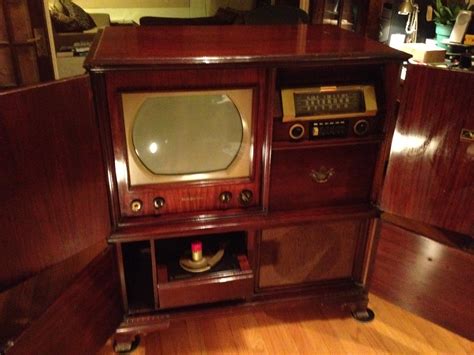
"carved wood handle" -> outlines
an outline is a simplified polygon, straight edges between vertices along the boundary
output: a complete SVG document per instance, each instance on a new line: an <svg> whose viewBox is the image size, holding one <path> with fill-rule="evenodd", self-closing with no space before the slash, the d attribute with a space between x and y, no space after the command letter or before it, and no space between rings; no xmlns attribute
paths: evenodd
<svg viewBox="0 0 474 355"><path fill-rule="evenodd" d="M321 183L326 183L335 173L335 172L333 168L329 168L329 169L324 166L322 166L317 170L311 170L310 175L310 176L314 182Z"/></svg>

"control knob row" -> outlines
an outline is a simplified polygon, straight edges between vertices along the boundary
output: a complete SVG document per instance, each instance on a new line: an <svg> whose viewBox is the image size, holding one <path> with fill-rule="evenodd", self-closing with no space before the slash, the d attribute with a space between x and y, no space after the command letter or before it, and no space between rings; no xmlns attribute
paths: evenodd
<svg viewBox="0 0 474 355"><path fill-rule="evenodd" d="M132 211L132 212L136 213L142 210L143 206L143 202L138 199L136 199L131 202L130 207ZM164 198L162 197L157 197L153 200L153 204L154 208L158 210L164 207L166 202Z"/></svg>
<svg viewBox="0 0 474 355"><path fill-rule="evenodd" d="M239 201L241 205L246 206L252 202L253 198L253 191L245 189L240 192L239 197ZM133 213L137 213L141 211L143 207L143 203L140 199L135 199L130 203L130 207ZM229 191L223 191L219 196L219 201L225 204L229 203L232 198L232 193ZM156 210L160 210L164 207L166 202L163 197L156 197L153 201L153 205Z"/></svg>
<svg viewBox="0 0 474 355"><path fill-rule="evenodd" d="M304 137L305 133L305 127L300 123L296 123L291 125L289 129L289 134L290 138L294 140L298 140ZM353 129L354 133L358 136L363 136L367 134L369 130L369 123L366 119L362 119L354 123ZM332 133L336 134L340 134L345 132L345 127L334 127ZM340 128L343 131L339 131Z"/></svg>
<svg viewBox="0 0 474 355"><path fill-rule="evenodd" d="M246 206L250 204L252 202L253 198L253 192L250 190L245 189L240 192L239 197L239 201L241 205ZM225 204L229 203L231 201L232 197L232 193L229 191L223 191L219 196L219 201Z"/></svg>

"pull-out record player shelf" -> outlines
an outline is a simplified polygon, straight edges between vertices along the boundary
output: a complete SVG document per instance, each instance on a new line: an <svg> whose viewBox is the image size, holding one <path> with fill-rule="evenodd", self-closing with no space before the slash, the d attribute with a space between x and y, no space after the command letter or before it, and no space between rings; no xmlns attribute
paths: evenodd
<svg viewBox="0 0 474 355"><path fill-rule="evenodd" d="M227 255L216 267L215 269L201 274L193 274L181 271L174 265L169 265L157 264L157 271L158 284L157 286L160 309L171 308L206 303L211 303L228 300L244 299L252 296L254 285L254 276L246 255ZM223 271L219 264L225 266Z"/></svg>

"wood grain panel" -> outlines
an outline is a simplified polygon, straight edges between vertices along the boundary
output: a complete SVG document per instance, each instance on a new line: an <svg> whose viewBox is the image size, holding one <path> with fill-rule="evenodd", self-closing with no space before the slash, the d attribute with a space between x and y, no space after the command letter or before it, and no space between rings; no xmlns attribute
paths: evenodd
<svg viewBox="0 0 474 355"><path fill-rule="evenodd" d="M48 267L60 262L106 238L110 230L105 179L100 146L91 98L89 79L85 76L75 79L47 84L0 94L0 139L2 146L0 153L0 163L2 170L0 177L1 205L0 214L2 257L2 267L0 271L0 289L4 289Z"/></svg>
<svg viewBox="0 0 474 355"><path fill-rule="evenodd" d="M11 49L7 47L0 47L0 87L11 87L16 85L16 79L12 59Z"/></svg>
<svg viewBox="0 0 474 355"><path fill-rule="evenodd" d="M357 62L369 58L373 61L391 60L396 61L407 59L408 55L350 32L341 30L335 26L325 25L281 25L277 32L272 25L248 26L182 26L178 32L173 26L119 28L122 26L106 27L102 33L96 49L86 60L86 67L101 67L147 65L179 65L184 64L203 65L218 64L288 62L294 63L323 62L332 65L335 58L348 62Z"/></svg>
<svg viewBox="0 0 474 355"><path fill-rule="evenodd" d="M0 7L0 41L4 42L7 41L8 41L8 35L7 26L4 9L3 3Z"/></svg>
<svg viewBox="0 0 474 355"><path fill-rule="evenodd" d="M472 296L474 292L474 255L439 243L419 234L407 231L383 220L372 282L372 291L405 309L419 315L468 338L474 341L474 300Z"/></svg>
<svg viewBox="0 0 474 355"><path fill-rule="evenodd" d="M84 268L96 257L105 250L106 246L105 241L100 241L94 245L59 263L41 272L12 288L0 293L0 344L4 344L15 339L46 311L67 288Z"/></svg>
<svg viewBox="0 0 474 355"><path fill-rule="evenodd" d="M318 206L325 206L364 203L369 203L378 144L357 144L345 146L329 147L316 147L309 149L295 149L275 150L272 154L272 162L270 182L270 198L269 202L270 210L283 210L307 208ZM318 182L313 178L316 172L332 170L332 175L324 182Z"/></svg>
<svg viewBox="0 0 474 355"><path fill-rule="evenodd" d="M260 248L260 260L259 287L282 286L306 283L317 281L334 279L351 278L353 273L356 245L360 232L360 221L347 221L336 223L325 223L294 226L263 230Z"/></svg>
<svg viewBox="0 0 474 355"><path fill-rule="evenodd" d="M460 139L461 128L474 130L474 101L471 96L474 91L474 73L453 71L420 66L410 66L404 88L398 122L395 133L382 198L381 206L383 210L401 216L473 236L474 232L474 142Z"/></svg>
<svg viewBox="0 0 474 355"><path fill-rule="evenodd" d="M33 31L31 25L30 15L28 7L28 4L26 0L21 0L17 1L13 0L4 0L6 4L5 5L8 10L7 18L10 26L11 40L13 42L24 42L29 39L33 38Z"/></svg>
<svg viewBox="0 0 474 355"><path fill-rule="evenodd" d="M15 354L82 354L87 353L94 354L113 333L120 321L122 316L120 301L118 273L116 271L115 259L113 253L113 247L109 249L90 264L42 316L31 324L29 328L22 334L8 353Z"/></svg>

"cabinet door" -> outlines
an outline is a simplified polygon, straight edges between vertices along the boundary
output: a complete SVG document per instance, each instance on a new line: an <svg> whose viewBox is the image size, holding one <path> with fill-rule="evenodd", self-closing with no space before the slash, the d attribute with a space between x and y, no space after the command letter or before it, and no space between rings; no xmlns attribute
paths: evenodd
<svg viewBox="0 0 474 355"><path fill-rule="evenodd" d="M1 251L0 288L6 288L99 243L105 247L110 228L105 175L103 167L100 142L88 75L69 80L53 82L6 92L0 94L0 140L2 147L0 151L0 201Z"/></svg>
<svg viewBox="0 0 474 355"><path fill-rule="evenodd" d="M393 214L468 235L474 235L474 139L468 135L474 131L474 73L454 71L418 66L410 66L408 71L403 93L397 126L394 136L381 203L382 210Z"/></svg>

